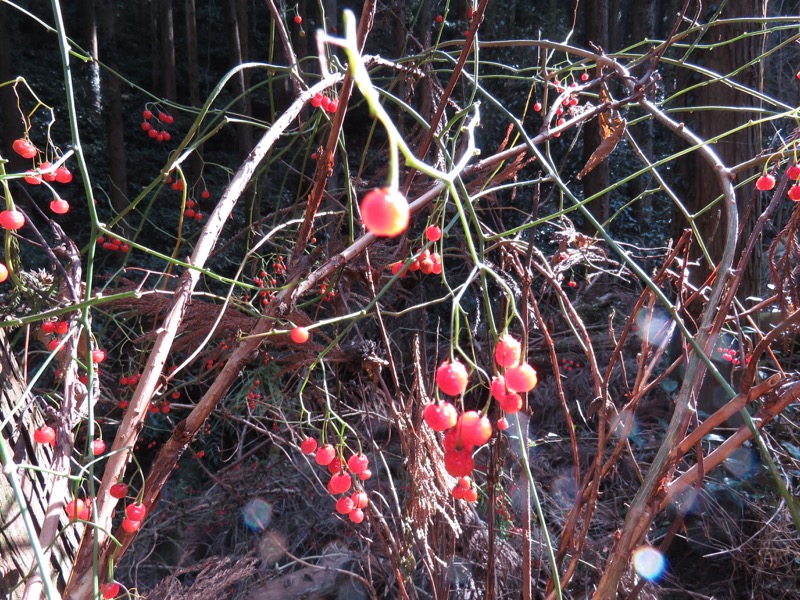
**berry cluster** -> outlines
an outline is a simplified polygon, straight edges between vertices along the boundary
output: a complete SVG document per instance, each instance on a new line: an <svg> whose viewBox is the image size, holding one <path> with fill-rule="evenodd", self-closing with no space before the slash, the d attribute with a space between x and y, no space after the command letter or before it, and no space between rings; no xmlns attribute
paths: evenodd
<svg viewBox="0 0 800 600"><path fill-rule="evenodd" d="M315 461L318 465L326 467L331 474L327 489L333 495L344 494L350 490L353 482L351 474L356 476L360 481L365 481L371 477L368 458L362 454L353 453L345 463L341 455L337 455L336 448L330 444L319 446L315 438L307 437L301 442L300 447L303 454L309 455L314 454ZM356 524L361 523L364 519L363 509L368 506L368 495L363 491L354 491L351 495L339 498L336 503L336 510L341 514L347 514L349 519Z"/></svg>
<svg viewBox="0 0 800 600"><path fill-rule="evenodd" d="M29 185L40 185L44 182L67 184L72 181L73 175L66 166L60 166L54 169L52 162L46 160L39 163L35 169L26 172L24 179ZM31 141L25 138L19 138L12 143L12 147L15 152L24 158L32 159L38 157L40 151ZM55 196L50 203L50 210L56 214L64 214L69 211L69 203L54 192ZM24 217L18 227L5 227L9 229L18 229L24 222Z"/></svg>
<svg viewBox="0 0 800 600"><path fill-rule="evenodd" d="M133 533L139 530L146 515L146 509L143 504L136 503L127 505L125 511L125 517L122 522L122 526L123 530L129 533Z"/></svg>
<svg viewBox="0 0 800 600"><path fill-rule="evenodd" d="M170 115L160 110L156 116L156 120L152 122L154 115L151 110L146 109L142 112L144 121L141 124L141 128L150 138L160 142L165 142L170 141L171 137L165 126L173 124L174 118Z"/></svg>
<svg viewBox="0 0 800 600"><path fill-rule="evenodd" d="M96 241L103 249L110 251L117 251L125 253L129 252L130 246L117 238L110 236L107 237L99 236Z"/></svg>
<svg viewBox="0 0 800 600"><path fill-rule="evenodd" d="M339 103L338 99L334 98L330 98L318 92L311 98L310 104L315 108L321 108L325 112L330 113L334 113L337 111Z"/></svg>
<svg viewBox="0 0 800 600"><path fill-rule="evenodd" d="M437 275L442 273L442 262L441 255L437 252L432 253L425 248L420 254L417 259L410 263L407 270L399 276L404 277L407 272L412 272L419 271L424 274L435 274ZM398 261L389 265L393 276L400 272L405 264L404 261Z"/></svg>
<svg viewBox="0 0 800 600"><path fill-rule="evenodd" d="M68 518L73 521L78 520L88 521L91 516L92 501L91 498L85 501L81 499L77 498L71 500L66 504L65 509Z"/></svg>
<svg viewBox="0 0 800 600"><path fill-rule="evenodd" d="M787 194L791 200L796 202L800 201L800 182L797 181L800 179L800 166L793 164L788 168L786 174L789 179L795 183L789 187ZM767 191L772 190L775 186L776 180L773 175L764 174L756 180L756 188L761 191Z"/></svg>

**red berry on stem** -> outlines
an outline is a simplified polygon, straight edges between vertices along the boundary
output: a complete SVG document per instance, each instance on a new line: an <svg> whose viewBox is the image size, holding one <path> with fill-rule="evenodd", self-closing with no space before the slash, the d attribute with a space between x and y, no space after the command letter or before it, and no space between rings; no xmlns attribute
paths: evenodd
<svg viewBox="0 0 800 600"><path fill-rule="evenodd" d="M122 526L123 530L129 533L133 533L139 530L143 521L128 518L124 518L122 522Z"/></svg>
<svg viewBox="0 0 800 600"><path fill-rule="evenodd" d="M106 444L104 440L100 439L97 439L92 442L92 452L95 457L105 452L106 448Z"/></svg>
<svg viewBox="0 0 800 600"><path fill-rule="evenodd" d="M110 583L106 583L101 586L100 591L104 599L113 599L119 594L120 590L120 584L116 582L112 582Z"/></svg>
<svg viewBox="0 0 800 600"><path fill-rule="evenodd" d="M370 191L363 199L360 206L362 220L367 230L377 236L394 237L404 232L408 226L410 215L409 205L406 199L399 191L388 188L378 188Z"/></svg>
<svg viewBox="0 0 800 600"><path fill-rule="evenodd" d="M441 24L442 23L444 19L442 15L437 15L434 20L437 24Z"/></svg>
<svg viewBox="0 0 800 600"><path fill-rule="evenodd" d="M343 496L337 500L336 505L336 511L341 514L348 514L355 507L352 498L347 496Z"/></svg>
<svg viewBox="0 0 800 600"><path fill-rule="evenodd" d="M466 489L463 493L462 499L468 502L472 502L472 503L476 502L478 497L477 491L473 486L472 488Z"/></svg>
<svg viewBox="0 0 800 600"><path fill-rule="evenodd" d="M793 185L788 191L788 195L790 199L796 202L800 200L800 185Z"/></svg>
<svg viewBox="0 0 800 600"><path fill-rule="evenodd" d="M355 474L358 474L368 469L369 464L369 460L366 456L354 454L348 459L347 464L348 468Z"/></svg>
<svg viewBox="0 0 800 600"><path fill-rule="evenodd" d="M67 167L61 166L56 169L55 174L55 178L57 182L64 184L70 183L74 177Z"/></svg>
<svg viewBox="0 0 800 600"><path fill-rule="evenodd" d="M468 411L461 415L456 426L457 430L460 434L462 442L466 445L470 445L477 446L485 444L490 438L492 434L492 428L490 420L476 411Z"/></svg>
<svg viewBox="0 0 800 600"><path fill-rule="evenodd" d="M18 230L24 225L25 221L24 214L14 208L13 210L3 210L0 214L0 227L11 230Z"/></svg>
<svg viewBox="0 0 800 600"><path fill-rule="evenodd" d="M143 118L146 120L152 119L153 115L152 111L148 110L144 110L143 113Z"/></svg>
<svg viewBox="0 0 800 600"><path fill-rule="evenodd" d="M437 225L431 225L426 228L425 233L426 238L431 241L435 242L442 238L442 232L441 228Z"/></svg>
<svg viewBox="0 0 800 600"><path fill-rule="evenodd" d="M44 426L34 431L34 441L40 444L47 444L55 441L56 433L53 427L48 426Z"/></svg>
<svg viewBox="0 0 800 600"><path fill-rule="evenodd" d="M539 113L537 112L541 112L542 108L542 104L539 102L535 102L533 106L533 111Z"/></svg>
<svg viewBox="0 0 800 600"><path fill-rule="evenodd" d="M294 22L297 24L301 24L303 19L302 18L300 15L295 15L294 18Z"/></svg>
<svg viewBox="0 0 800 600"><path fill-rule="evenodd" d="M468 475L474 470L474 461L471 455L471 449L464 448L462 449L456 449L445 451L444 456L445 469L451 476L458 477Z"/></svg>
<svg viewBox="0 0 800 600"><path fill-rule="evenodd" d="M466 389L468 378L468 374L465 366L455 358L453 361L446 361L437 369L436 376L436 382L441 391L448 395L457 396L463 393Z"/></svg>
<svg viewBox="0 0 800 600"><path fill-rule="evenodd" d="M1 283L7 280L9 273L7 266L3 263L0 263L0 283Z"/></svg>
<svg viewBox="0 0 800 600"><path fill-rule="evenodd" d="M27 139L21 138L14 141L11 148L18 154L24 158L32 158L37 155L38 151L35 145Z"/></svg>
<svg viewBox="0 0 800 600"><path fill-rule="evenodd" d="M354 508L354 509L350 511L348 517L353 523L360 524L364 519L364 514L362 509L358 508Z"/></svg>
<svg viewBox="0 0 800 600"><path fill-rule="evenodd" d="M312 107L317 108L321 107L322 101L324 96L321 93L317 92L312 98L310 102L312 106Z"/></svg>
<svg viewBox="0 0 800 600"><path fill-rule="evenodd" d="M53 213L58 214L65 214L69 211L70 207L69 202L65 200L60 198L56 198L50 202L50 209Z"/></svg>
<svg viewBox="0 0 800 600"><path fill-rule="evenodd" d="M526 362L506 370L505 375L506 386L511 390L515 392L527 392L531 390L537 385L538 381L536 371L530 366Z"/></svg>
<svg viewBox="0 0 800 600"><path fill-rule="evenodd" d="M498 365L502 367L510 367L516 365L519 361L521 353L521 346L519 341L508 335L501 335L495 348L495 359Z"/></svg>
<svg viewBox="0 0 800 600"><path fill-rule="evenodd" d="M142 521L146 514L146 507L142 504L130 504L125 508L125 513L128 518L132 520L138 521Z"/></svg>
<svg viewBox="0 0 800 600"><path fill-rule="evenodd" d="M336 454L335 448L330 444L325 444L317 449L315 456L315 462L322 466L326 466L330 464L334 459Z"/></svg>
<svg viewBox="0 0 800 600"><path fill-rule="evenodd" d="M305 343L309 338L309 331L305 327L297 326L291 330L290 335L291 338L295 343L300 344Z"/></svg>
<svg viewBox="0 0 800 600"><path fill-rule="evenodd" d="M333 475L328 484L328 491L332 494L338 494L346 492L349 490L352 484L352 478L348 473L342 472Z"/></svg>
<svg viewBox="0 0 800 600"><path fill-rule="evenodd" d="M792 164L787 170L787 175L790 180L797 181L800 177L800 167L796 164Z"/></svg>
<svg viewBox="0 0 800 600"><path fill-rule="evenodd" d="M364 492L355 492L351 497L354 507L360 508L362 509L367 507L369 503L368 495Z"/></svg>
<svg viewBox="0 0 800 600"><path fill-rule="evenodd" d="M757 179L756 184L756 188L761 191L766 191L770 190L774 188L776 182L774 177L770 175L763 175Z"/></svg>
<svg viewBox="0 0 800 600"><path fill-rule="evenodd" d="M371 478L372 474L370 469L365 469L364 471L360 472L357 476L359 480L364 481L369 480L367 479Z"/></svg>
<svg viewBox="0 0 800 600"><path fill-rule="evenodd" d="M315 438L307 437L301 442L300 447L303 454L309 455L315 452L318 444Z"/></svg>
<svg viewBox="0 0 800 600"><path fill-rule="evenodd" d="M498 430L500 431L504 431L508 429L509 428L509 424L506 418L502 417L503 418L498 419L496 425Z"/></svg>
<svg viewBox="0 0 800 600"><path fill-rule="evenodd" d="M337 457L332 461L327 466L328 471L332 474L338 473L338 472L342 471L346 464L341 458Z"/></svg>
<svg viewBox="0 0 800 600"><path fill-rule="evenodd" d="M116 483L111 486L109 493L113 498L120 499L124 498L127 494L128 489L128 485L124 483Z"/></svg>
<svg viewBox="0 0 800 600"><path fill-rule="evenodd" d="M443 403L436 403L426 406L423 412L423 418L430 428L436 431L444 431L454 426L457 421L457 412L454 406L449 403L445 402Z"/></svg>

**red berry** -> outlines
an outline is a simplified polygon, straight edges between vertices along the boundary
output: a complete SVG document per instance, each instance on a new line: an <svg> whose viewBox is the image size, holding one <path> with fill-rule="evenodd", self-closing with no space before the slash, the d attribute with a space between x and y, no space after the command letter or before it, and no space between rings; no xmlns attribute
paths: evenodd
<svg viewBox="0 0 800 600"><path fill-rule="evenodd" d="M423 412L423 418L430 428L436 431L444 431L453 427L457 421L457 412L455 408L452 404L446 402L444 403L436 403L426 406Z"/></svg>
<svg viewBox="0 0 800 600"><path fill-rule="evenodd" d="M435 242L442 238L442 232L441 228L437 225L431 225L426 228L425 233L426 238L431 241Z"/></svg>
<svg viewBox="0 0 800 600"><path fill-rule="evenodd" d="M348 517L353 523L360 524L364 519L364 513L362 509L358 508L354 508L354 509L350 511Z"/></svg>
<svg viewBox="0 0 800 600"><path fill-rule="evenodd" d="M159 121L164 122L162 123L167 123L168 117L168 115L167 114L163 112L159 112L157 117Z"/></svg>
<svg viewBox="0 0 800 600"><path fill-rule="evenodd" d="M64 184L70 183L74 177L67 167L61 166L56 169L55 174L55 178L57 182Z"/></svg>
<svg viewBox="0 0 800 600"><path fill-rule="evenodd" d="M301 443L300 447L303 454L309 455L315 452L318 444L315 438L306 437Z"/></svg>
<svg viewBox="0 0 800 600"><path fill-rule="evenodd" d="M352 482L352 478L348 473L342 472L333 475L328 484L328 491L332 494L338 494L346 492L350 489Z"/></svg>
<svg viewBox="0 0 800 600"><path fill-rule="evenodd" d="M347 514L355 508L352 498L347 496L343 496L337 500L336 505L336 511L341 514Z"/></svg>
<svg viewBox="0 0 800 600"><path fill-rule="evenodd" d="M196 211L190 208L187 208L184 213L187 218L190 219L194 218L196 214Z"/></svg>
<svg viewBox="0 0 800 600"><path fill-rule="evenodd" d="M474 461L471 455L471 450L466 448L461 449L456 449L445 451L444 456L445 469L451 476L458 477L468 475L474 470Z"/></svg>
<svg viewBox="0 0 800 600"><path fill-rule="evenodd" d="M447 395L456 396L461 395L466 389L468 378L468 374L465 366L456 359L452 361L446 361L437 369L436 376L436 382L441 391Z"/></svg>
<svg viewBox="0 0 800 600"><path fill-rule="evenodd" d="M152 119L153 115L152 111L146 109L146 110L143 111L143 118L146 120Z"/></svg>
<svg viewBox="0 0 800 600"><path fill-rule="evenodd" d="M56 198L50 202L50 209L53 213L58 214L65 214L69 211L70 207L69 202L65 200L60 198Z"/></svg>
<svg viewBox="0 0 800 600"><path fill-rule="evenodd" d="M330 473L333 474L337 473L343 470L346 464L341 458L337 457L327 465L327 468Z"/></svg>
<svg viewBox="0 0 800 600"><path fill-rule="evenodd" d="M515 365L519 362L521 353L521 346L519 341L508 335L502 335L499 339L495 349L495 359L498 365L502 367L510 367Z"/></svg>
<svg viewBox="0 0 800 600"><path fill-rule="evenodd" d="M100 439L97 439L92 442L92 452L95 457L105 452L106 448L106 444L104 440Z"/></svg>
<svg viewBox="0 0 800 600"><path fill-rule="evenodd" d="M127 494L128 489L128 485L124 483L116 483L111 486L109 493L113 498L120 499L124 498Z"/></svg>
<svg viewBox="0 0 800 600"><path fill-rule="evenodd" d="M141 125L141 129L146 132L148 132L152 130L152 125L148 122L142 122Z"/></svg>
<svg viewBox="0 0 800 600"><path fill-rule="evenodd" d="M534 113L535 112L541 112L542 108L542 106L540 102L535 102L533 106Z"/></svg>
<svg viewBox="0 0 800 600"><path fill-rule="evenodd" d="M24 158L32 158L37 155L38 151L35 145L26 139L21 138L14 141L12 145L13 150L18 154Z"/></svg>
<svg viewBox="0 0 800 600"><path fill-rule="evenodd" d="M444 20L442 15L437 15L434 20L437 24L441 24L443 21Z"/></svg>
<svg viewBox="0 0 800 600"><path fill-rule="evenodd" d="M517 392L527 392L531 390L537 385L538 381L536 371L526 362L506 370L505 375L506 386L511 390Z"/></svg>
<svg viewBox="0 0 800 600"><path fill-rule="evenodd" d="M125 513L128 518L132 520L138 521L142 521L145 517L146 513L146 507L142 504L130 504L125 508Z"/></svg>
<svg viewBox="0 0 800 600"><path fill-rule="evenodd" d="M320 108L322 104L322 101L324 97L321 93L317 92L312 98L310 102L313 108Z"/></svg>
<svg viewBox="0 0 800 600"><path fill-rule="evenodd" d="M65 335L69 330L69 323L65 321L56 321L55 324L55 332L60 335Z"/></svg>
<svg viewBox="0 0 800 600"><path fill-rule="evenodd" d="M315 456L315 462L322 466L326 466L330 464L334 459L336 454L335 448L330 444L325 444L317 449Z"/></svg>
<svg viewBox="0 0 800 600"><path fill-rule="evenodd" d="M362 509L367 507L369 503L368 495L364 492L355 492L351 497L352 502L354 507L360 508Z"/></svg>
<svg viewBox="0 0 800 600"><path fill-rule="evenodd" d="M796 202L800 200L800 185L795 185L790 187L788 191L788 195L790 199Z"/></svg>
<svg viewBox="0 0 800 600"><path fill-rule="evenodd" d="M201 198L206 199L210 198L211 195L209 191L207 190L203 190L201 193Z"/></svg>
<svg viewBox="0 0 800 600"><path fill-rule="evenodd" d="M107 351L100 349L96 349L91 352L91 356L93 363L98 364L106 360L107 356Z"/></svg>
<svg viewBox="0 0 800 600"><path fill-rule="evenodd" d="M150 128L147 132L149 137L154 139L158 138L159 134L159 132L155 129Z"/></svg>
<svg viewBox="0 0 800 600"><path fill-rule="evenodd" d="M328 97L323 95L320 100L320 104L319 106L323 111L328 112L330 105L330 101L332 101Z"/></svg>
<svg viewBox="0 0 800 600"><path fill-rule="evenodd" d="M504 431L508 429L510 425L505 417L501 417L503 418L498 419L496 425L498 430L500 431Z"/></svg>
<svg viewBox="0 0 800 600"><path fill-rule="evenodd" d="M465 448L471 450L472 446L463 443L460 436L460 432L454 428L447 431L444 436L443 443L443 448L445 452L456 449L460 450Z"/></svg>
<svg viewBox="0 0 800 600"><path fill-rule="evenodd" d="M385 188L376 188L367 193L360 205L362 220L367 230L377 236L394 237L404 232L408 226L410 215L409 205L405 197L396 190Z"/></svg>
<svg viewBox="0 0 800 600"><path fill-rule="evenodd" d="M354 454L348 459L347 464L348 467L354 474L358 474L368 469L369 463L367 456Z"/></svg>
<svg viewBox="0 0 800 600"><path fill-rule="evenodd" d="M163 137L163 141L170 141L171 137L171 135L169 132L163 131L161 135Z"/></svg>
<svg viewBox="0 0 800 600"><path fill-rule="evenodd" d="M357 476L359 480L364 481L369 480L367 479L371 478L372 474L370 469L365 469L364 471L360 472Z"/></svg>
<svg viewBox="0 0 800 600"><path fill-rule="evenodd" d="M104 599L113 599L119 594L120 590L120 584L116 582L106 583L101 586L100 591Z"/></svg>
<svg viewBox="0 0 800 600"><path fill-rule="evenodd" d="M464 493L468 488L463 487L459 485L453 487L451 492L453 497L458 500L464 500Z"/></svg>
<svg viewBox="0 0 800 600"><path fill-rule="evenodd" d="M290 335L292 341L298 344L305 343L309 338L309 331L305 327L297 326L291 330Z"/></svg>
<svg viewBox="0 0 800 600"><path fill-rule="evenodd" d="M31 185L41 185L42 181L41 175L35 171L28 171L24 177L25 182Z"/></svg>
<svg viewBox="0 0 800 600"><path fill-rule="evenodd" d="M133 533L139 530L143 521L128 518L124 518L122 522L122 526L123 530L129 533Z"/></svg>
<svg viewBox="0 0 800 600"><path fill-rule="evenodd" d="M0 214L0 227L11 230L18 230L25 224L25 216L20 211L13 209L15 210L3 210Z"/></svg>
<svg viewBox="0 0 800 600"><path fill-rule="evenodd" d="M9 273L7 266L3 263L0 263L0 283L1 283L7 280Z"/></svg>
<svg viewBox="0 0 800 600"><path fill-rule="evenodd" d="M56 433L53 427L48 426L44 426L34 431L34 441L40 444L48 444L54 441L56 436Z"/></svg>
<svg viewBox="0 0 800 600"><path fill-rule="evenodd" d="M761 191L766 191L770 190L774 188L776 182L774 177L770 175L763 175L757 179L756 184L756 188Z"/></svg>
<svg viewBox="0 0 800 600"><path fill-rule="evenodd" d="M56 350L60 344L60 340L56 339L52 339L48 344L48 349L52 352Z"/></svg>
<svg viewBox="0 0 800 600"><path fill-rule="evenodd" d="M796 164L792 164L787 170L787 175L790 180L797 181L800 177L800 167Z"/></svg>
<svg viewBox="0 0 800 600"><path fill-rule="evenodd" d="M294 18L294 22L297 24L301 24L303 19L302 18L300 15L295 15Z"/></svg>
<svg viewBox="0 0 800 600"><path fill-rule="evenodd" d="M338 109L339 102L338 99L334 98L332 99L331 99L328 105L327 111L330 113L335 113Z"/></svg>
<svg viewBox="0 0 800 600"><path fill-rule="evenodd" d="M91 515L91 504L80 499L73 499L68 502L65 508L67 515L70 520L76 520L80 519L85 521L89 519Z"/></svg>
<svg viewBox="0 0 800 600"><path fill-rule="evenodd" d="M523 402L521 396L514 392L509 391L505 396L498 400L498 402L502 410L507 413L515 413L521 410Z"/></svg>
<svg viewBox="0 0 800 600"><path fill-rule="evenodd" d="M589 77L588 73L582 73L580 77L581 81L586 81L590 78Z"/></svg>
<svg viewBox="0 0 800 600"><path fill-rule="evenodd" d="M462 442L466 445L470 445L477 446L485 444L490 438L492 434L492 428L490 420L476 411L468 411L461 415L456 426L457 430L460 434Z"/></svg>
<svg viewBox="0 0 800 600"><path fill-rule="evenodd" d="M478 497L477 491L473 486L472 488L466 489L463 493L462 499L468 502L472 502L472 503L476 502Z"/></svg>
<svg viewBox="0 0 800 600"><path fill-rule="evenodd" d="M51 183L56 181L56 176L54 171L52 172L42 173L42 178L46 181ZM46 161L40 164L38 168L41 171L45 171L51 169L53 163Z"/></svg>

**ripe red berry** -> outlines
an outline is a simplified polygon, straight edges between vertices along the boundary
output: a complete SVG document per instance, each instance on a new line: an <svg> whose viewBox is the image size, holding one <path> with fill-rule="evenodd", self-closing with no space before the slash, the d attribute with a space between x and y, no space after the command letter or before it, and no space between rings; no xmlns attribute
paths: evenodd
<svg viewBox="0 0 800 600"><path fill-rule="evenodd" d="M70 520L79 520L77 519L88 521L91 515L91 503L78 499L73 499L66 504L65 509L67 515Z"/></svg>
<svg viewBox="0 0 800 600"><path fill-rule="evenodd" d="M56 433L53 427L48 426L44 426L34 431L34 441L40 444L47 444L55 441Z"/></svg>
<svg viewBox="0 0 800 600"><path fill-rule="evenodd" d="M338 494L346 492L349 490L352 484L352 478L347 472L333 474L328 484L328 491L332 494Z"/></svg>
<svg viewBox="0 0 800 600"><path fill-rule="evenodd" d="M793 181L797 181L800 177L800 167L796 164L792 164L787 170L787 175L789 179Z"/></svg>
<svg viewBox="0 0 800 600"><path fill-rule="evenodd" d="M343 496L337 500L336 505L336 511L341 514L348 514L355 507L352 498L347 496Z"/></svg>
<svg viewBox="0 0 800 600"><path fill-rule="evenodd" d="M408 226L410 215L410 210L407 200L399 191L387 188L378 188L370 191L363 199L360 206L362 220L367 230L377 236L394 237L404 232Z"/></svg>
<svg viewBox="0 0 800 600"><path fill-rule="evenodd" d="M317 449L315 456L315 462L322 466L326 466L330 464L334 459L336 454L335 448L330 444L325 444Z"/></svg>
<svg viewBox="0 0 800 600"><path fill-rule="evenodd" d="M774 188L776 182L774 177L770 175L763 175L757 179L756 184L756 188L761 191L766 191L770 190Z"/></svg>
<svg viewBox="0 0 800 600"><path fill-rule="evenodd" d="M209 191L207 190L203 190L201 193L201 198L206 199L210 198L211 195Z"/></svg>
<svg viewBox="0 0 800 600"><path fill-rule="evenodd" d="M468 502L472 502L472 503L476 502L478 497L477 491L474 487L466 489L463 493L462 499Z"/></svg>
<svg viewBox="0 0 800 600"><path fill-rule="evenodd" d="M589 77L588 73L582 73L580 77L581 81L586 81L590 78Z"/></svg>
<svg viewBox="0 0 800 600"><path fill-rule="evenodd" d="M96 349L91 352L91 356L93 363L98 364L106 360L107 356L107 352L102 349Z"/></svg>
<svg viewBox="0 0 800 600"><path fill-rule="evenodd" d="M355 509L351 510L348 516L349 520L354 523L359 524L364 521L364 513L362 509L358 508L353 508Z"/></svg>
<svg viewBox="0 0 800 600"><path fill-rule="evenodd" d="M152 111L146 109L146 110L143 111L143 118L146 120L152 119L153 115Z"/></svg>
<svg viewBox="0 0 800 600"><path fill-rule="evenodd" d="M95 457L105 452L106 448L106 444L104 440L100 439L97 439L92 442L92 452Z"/></svg>
<svg viewBox="0 0 800 600"><path fill-rule="evenodd" d="M52 339L48 344L48 349L52 352L56 350L58 348L60 344L60 340L56 339Z"/></svg>
<svg viewBox="0 0 800 600"><path fill-rule="evenodd" d="M190 208L187 208L184 213L187 218L190 219L194 218L196 214L196 211Z"/></svg>
<svg viewBox="0 0 800 600"><path fill-rule="evenodd" d="M369 503L368 495L364 492L355 492L351 497L352 502L354 507L360 508L362 509L367 507Z"/></svg>
<svg viewBox="0 0 800 600"><path fill-rule="evenodd" d="M539 113L537 112L541 112L542 108L542 104L538 101L534 103L533 107L533 111Z"/></svg>
<svg viewBox="0 0 800 600"><path fill-rule="evenodd" d="M66 321L56 321L55 324L55 332L60 335L65 335L69 330L69 323Z"/></svg>
<svg viewBox="0 0 800 600"><path fill-rule="evenodd" d="M317 92L312 98L310 102L313 108L320 108L322 104L322 101L324 97L321 93Z"/></svg>
<svg viewBox="0 0 800 600"><path fill-rule="evenodd" d="M294 18L294 22L297 24L301 24L303 19L302 18L300 15L295 15Z"/></svg>
<svg viewBox="0 0 800 600"><path fill-rule="evenodd" d="M9 273L7 266L3 263L0 263L0 283L1 283L7 280Z"/></svg>
<svg viewBox="0 0 800 600"><path fill-rule="evenodd" d="M63 166L56 168L55 174L55 178L58 183L66 184L72 182L73 176L69 169Z"/></svg>
<svg viewBox="0 0 800 600"><path fill-rule="evenodd" d="M319 106L323 111L327 112L329 111L330 101L331 101L329 97L323 95L320 99L320 102Z"/></svg>
<svg viewBox="0 0 800 600"><path fill-rule="evenodd" d="M316 439L308 437L301 442L300 447L303 454L309 455L315 452L318 444Z"/></svg>
<svg viewBox="0 0 800 600"><path fill-rule="evenodd" d="M457 421L457 412L454 406L449 403L445 402L443 403L436 403L426 406L423 412L423 418L430 428L436 431L444 431L454 426Z"/></svg>
<svg viewBox="0 0 800 600"><path fill-rule="evenodd" d="M152 130L152 125L148 122L142 122L141 125L141 129L146 132L148 132Z"/></svg>
<svg viewBox="0 0 800 600"><path fill-rule="evenodd" d="M103 584L100 589L101 594L104 599L113 599L119 594L120 590L120 584L116 582L112 582Z"/></svg>
<svg viewBox="0 0 800 600"><path fill-rule="evenodd" d="M109 493L113 498L120 499L124 498L127 494L128 489L128 485L124 483L116 483L111 486Z"/></svg>
<svg viewBox="0 0 800 600"><path fill-rule="evenodd" d="M159 132L155 129L150 128L147 132L149 137L154 139L158 138L159 134Z"/></svg>
<svg viewBox="0 0 800 600"><path fill-rule="evenodd" d="M431 241L435 242L442 238L442 232L441 228L437 225L431 225L426 228L425 233L426 238Z"/></svg>
<svg viewBox="0 0 800 600"><path fill-rule="evenodd" d="M800 185L795 185L790 187L788 191L788 195L790 199L796 202L800 200Z"/></svg>
<svg viewBox="0 0 800 600"><path fill-rule="evenodd" d="M437 15L434 20L437 24L441 24L442 23L444 19L442 15Z"/></svg>
<svg viewBox="0 0 800 600"><path fill-rule="evenodd" d="M146 513L146 507L142 504L130 504L125 508L125 513L128 518L132 520L138 521L142 521L145 517Z"/></svg>
<svg viewBox="0 0 800 600"><path fill-rule="evenodd" d="M466 448L445 451L444 456L445 469L451 476L458 477L468 475L474 470L474 461L471 454L471 450Z"/></svg>
<svg viewBox="0 0 800 600"><path fill-rule="evenodd" d="M446 361L437 369L436 376L436 382L441 391L447 395L456 396L461 395L466 389L468 378L468 374L465 366L455 358L453 361Z"/></svg>
<svg viewBox="0 0 800 600"><path fill-rule="evenodd" d="M369 465L369 461L366 456L354 454L348 459L347 464L348 468L356 475L362 472L367 469Z"/></svg>
<svg viewBox="0 0 800 600"><path fill-rule="evenodd" d="M159 112L157 116L158 120L164 123L167 123L168 118L167 114L163 112Z"/></svg>
<svg viewBox="0 0 800 600"><path fill-rule="evenodd" d="M528 363L523 363L506 370L505 375L506 385L510 391L521 392L527 392L531 390L537 385L538 381L536 372Z"/></svg>
<svg viewBox="0 0 800 600"><path fill-rule="evenodd" d="M456 449L460 450L465 448L471 450L472 450L472 446L465 444L461 439L460 433L457 429L453 428L445 433L443 440L443 448L445 452Z"/></svg>
<svg viewBox="0 0 800 600"><path fill-rule="evenodd" d="M498 365L502 367L510 367L516 365L519 361L521 353L521 346L519 341L506 334L500 337L495 348L495 359Z"/></svg>
<svg viewBox="0 0 800 600"><path fill-rule="evenodd" d="M24 225L25 221L24 214L14 208L13 210L3 210L0 214L0 227L11 230L18 230Z"/></svg>
<svg viewBox="0 0 800 600"><path fill-rule="evenodd" d="M504 412L511 414L518 412L522 407L523 402L521 396L517 393L509 391L505 396L498 400L499 405Z"/></svg>
<svg viewBox="0 0 800 600"><path fill-rule="evenodd" d="M65 214L69 211L70 207L69 202L65 200L60 198L56 198L50 202L50 209L53 213L58 214Z"/></svg>
<svg viewBox="0 0 800 600"><path fill-rule="evenodd" d="M463 487L458 484L452 488L451 493L454 498L458 500L464 500L464 493L468 488Z"/></svg>
<svg viewBox="0 0 800 600"><path fill-rule="evenodd" d="M24 158L32 158L36 156L38 152L38 150L35 145L28 140L23 138L21 138L14 141L12 145L13 150L18 154Z"/></svg>
<svg viewBox="0 0 800 600"><path fill-rule="evenodd" d="M328 105L327 110L330 113L334 113L338 110L339 100L335 98L333 98L329 101Z"/></svg>
<svg viewBox="0 0 800 600"><path fill-rule="evenodd" d="M292 341L298 344L305 343L309 338L309 331L305 327L297 326L291 330L290 335Z"/></svg>
<svg viewBox="0 0 800 600"><path fill-rule="evenodd" d="M492 434L492 428L490 420L476 411L468 411L461 415L455 428L460 434L462 442L466 445L478 446L486 443L490 438Z"/></svg>
<svg viewBox="0 0 800 600"><path fill-rule="evenodd" d="M333 474L337 473L343 470L346 465L342 458L337 457L327 465L327 468L330 473Z"/></svg>
<svg viewBox="0 0 800 600"><path fill-rule="evenodd" d="M124 518L122 522L122 526L123 530L129 533L133 533L139 530L143 521L128 518Z"/></svg>
<svg viewBox="0 0 800 600"><path fill-rule="evenodd" d="M509 427L509 423L505 417L501 417L503 418L498 419L496 425L498 430L500 431L504 431L508 429Z"/></svg>
<svg viewBox="0 0 800 600"><path fill-rule="evenodd" d="M367 479L371 478L372 474L370 469L365 469L364 471L360 472L357 476L359 480L364 481L369 480Z"/></svg>
<svg viewBox="0 0 800 600"><path fill-rule="evenodd" d="M24 177L24 181L30 185L41 185L42 181L41 175L38 172L30 170L32 171L27 171Z"/></svg>

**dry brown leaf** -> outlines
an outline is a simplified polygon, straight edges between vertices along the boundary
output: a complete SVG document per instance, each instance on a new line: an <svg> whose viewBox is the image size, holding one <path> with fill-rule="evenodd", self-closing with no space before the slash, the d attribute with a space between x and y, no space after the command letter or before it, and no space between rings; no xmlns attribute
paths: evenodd
<svg viewBox="0 0 800 600"><path fill-rule="evenodd" d="M616 116L611 119L607 118L605 112L599 116L602 141L592 154L584 167L577 176L578 181L584 177L611 154L625 131L626 122L623 118Z"/></svg>

